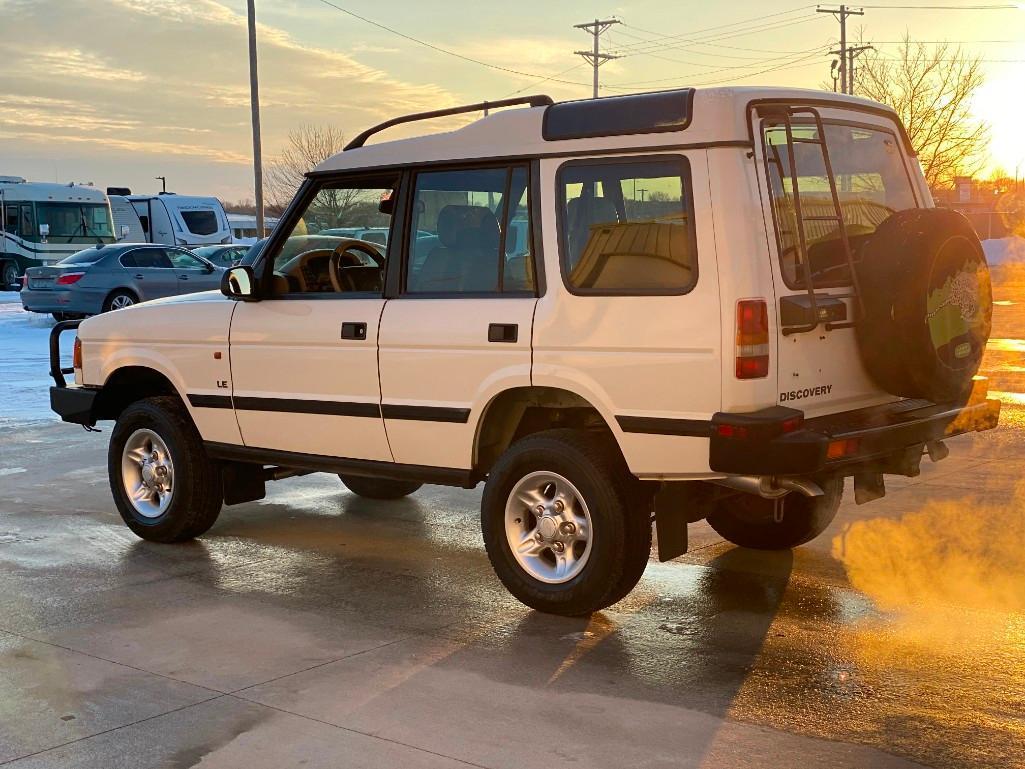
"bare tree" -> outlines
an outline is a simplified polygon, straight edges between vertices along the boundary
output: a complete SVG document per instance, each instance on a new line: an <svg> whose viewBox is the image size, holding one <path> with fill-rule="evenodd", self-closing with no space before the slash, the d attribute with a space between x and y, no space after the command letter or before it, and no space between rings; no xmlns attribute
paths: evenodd
<svg viewBox="0 0 1025 769"><path fill-rule="evenodd" d="M984 81L980 60L946 44L930 47L913 42L906 33L895 57L884 56L878 52L868 52L860 63L857 72L857 93L895 108L907 129L911 142L917 152L928 183L933 189L950 185L957 175L975 175L985 164L984 152L988 139L988 126L972 117L970 110L972 97Z"/></svg>
<svg viewBox="0 0 1025 769"><path fill-rule="evenodd" d="M342 150L345 142L343 132L332 126L319 126L308 124L302 124L289 132L287 145L276 159L270 164L267 174L267 184L273 205L283 209L288 205L303 181L304 175L324 160ZM335 225L344 222L347 212L364 200L360 190L323 190L318 196L317 204L331 223Z"/></svg>

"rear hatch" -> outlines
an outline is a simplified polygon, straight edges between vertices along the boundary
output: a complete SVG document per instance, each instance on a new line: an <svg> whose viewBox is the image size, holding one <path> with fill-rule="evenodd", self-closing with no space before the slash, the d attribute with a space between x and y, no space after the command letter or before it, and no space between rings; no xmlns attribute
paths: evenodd
<svg viewBox="0 0 1025 769"><path fill-rule="evenodd" d="M809 418L898 400L870 380L860 358L853 323L857 314L858 298L851 279L851 266L876 228L894 212L925 205L916 176L921 174L901 142L901 133L893 120L874 112L850 109L842 105L814 109L796 104L759 107L752 116L764 214L772 255L778 333L777 404L802 410Z"/></svg>

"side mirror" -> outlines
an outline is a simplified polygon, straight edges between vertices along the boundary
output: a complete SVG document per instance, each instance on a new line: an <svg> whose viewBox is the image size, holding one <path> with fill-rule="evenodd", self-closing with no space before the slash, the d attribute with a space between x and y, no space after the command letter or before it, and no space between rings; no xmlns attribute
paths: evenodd
<svg viewBox="0 0 1025 769"><path fill-rule="evenodd" d="M127 239L130 233L130 229L129 225L120 225L120 236L118 239L123 241Z"/></svg>
<svg viewBox="0 0 1025 769"><path fill-rule="evenodd" d="M256 282L254 273L251 267L247 265L240 265L228 269L223 273L221 281L221 293L230 298L242 301L253 301L257 300L255 289Z"/></svg>
<svg viewBox="0 0 1025 769"><path fill-rule="evenodd" d="M39 225L39 234L44 243L50 232L50 227L48 223L43 223Z"/></svg>
<svg viewBox="0 0 1025 769"><path fill-rule="evenodd" d="M213 264L204 262L203 265L204 271L206 274L210 274L214 272L215 268Z"/></svg>

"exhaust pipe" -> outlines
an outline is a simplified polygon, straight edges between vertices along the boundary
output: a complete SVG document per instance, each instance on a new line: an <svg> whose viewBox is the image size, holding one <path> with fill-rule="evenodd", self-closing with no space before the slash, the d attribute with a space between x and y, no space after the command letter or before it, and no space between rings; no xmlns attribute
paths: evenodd
<svg viewBox="0 0 1025 769"><path fill-rule="evenodd" d="M807 497L818 497L824 495L823 489L811 480L799 478L778 478L771 476L730 476L725 478L715 479L711 482L745 493L755 494L767 499L777 499L795 491Z"/></svg>

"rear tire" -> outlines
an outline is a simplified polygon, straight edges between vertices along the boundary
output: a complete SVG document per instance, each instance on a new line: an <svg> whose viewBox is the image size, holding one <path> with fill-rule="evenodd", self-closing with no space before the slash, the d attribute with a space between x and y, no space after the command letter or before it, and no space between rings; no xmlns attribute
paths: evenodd
<svg viewBox="0 0 1025 769"><path fill-rule="evenodd" d="M823 532L835 518L842 497L843 478L816 479L825 494L821 497L806 497L797 492L791 492L777 501L751 494L740 494L717 501L713 512L708 516L708 524L723 538L738 546L762 550L786 550L807 543ZM782 520L775 522L774 507L777 502L782 506Z"/></svg>
<svg viewBox="0 0 1025 769"><path fill-rule="evenodd" d="M640 504L631 504L630 491L636 484L616 450L606 438L578 430L556 429L531 435L511 445L490 470L482 501L482 528L487 554L499 579L519 601L539 611L568 616L586 615L612 605L631 591L643 573L651 548L651 518Z"/></svg>
<svg viewBox="0 0 1025 769"><path fill-rule="evenodd" d="M422 484L418 482L345 475L338 476L347 488L358 496L378 500L396 500L408 496L421 488Z"/></svg>
<svg viewBox="0 0 1025 769"><path fill-rule="evenodd" d="M18 270L17 264L13 262L5 262L2 266L2 270L0 270L0 288L5 290L10 289L19 290L20 286Z"/></svg>
<svg viewBox="0 0 1025 769"><path fill-rule="evenodd" d="M109 312L116 309L124 309L138 303L138 298L133 292L126 290L120 289L113 292L108 296L103 305L103 312Z"/></svg>
<svg viewBox="0 0 1025 769"><path fill-rule="evenodd" d="M119 417L112 433L108 454L108 474L115 503L126 525L138 536L149 541L168 543L185 541L203 534L214 524L222 507L223 493L220 465L208 459L199 434L183 404L174 395L144 398L128 406Z"/></svg>

